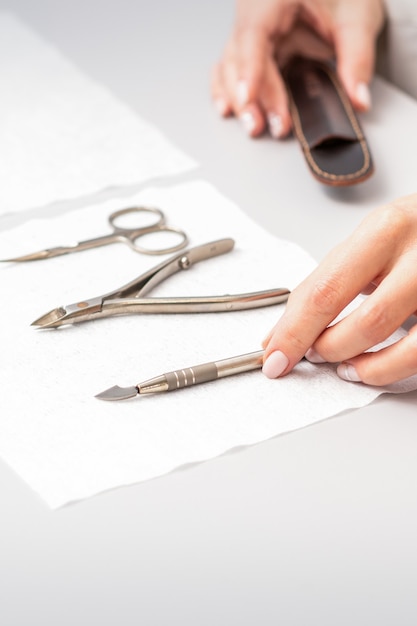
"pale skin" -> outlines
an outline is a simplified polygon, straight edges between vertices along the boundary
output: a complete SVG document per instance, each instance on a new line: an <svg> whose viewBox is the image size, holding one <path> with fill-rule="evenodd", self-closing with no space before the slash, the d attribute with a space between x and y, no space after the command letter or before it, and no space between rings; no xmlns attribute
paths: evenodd
<svg viewBox="0 0 417 626"><path fill-rule="evenodd" d="M397 200L370 213L349 238L331 251L315 271L292 292L283 315L263 342L265 353L263 373L271 379L288 374L304 356L314 363L336 362L338 375L345 380L380 386L401 380L417 373L417 324L403 339L388 347L370 352L417 312L417 194ZM212 75L212 96L220 115L238 117L249 135L256 138L267 129L274 138L284 138L292 130L287 97L281 71L289 57L295 54L322 59L335 58L339 75L355 108L365 112L371 105L369 86L374 70L376 41L384 22L383 0L238 0L234 27L223 54ZM360 306L336 324L334 319L361 293L368 294Z"/></svg>
<svg viewBox="0 0 417 626"><path fill-rule="evenodd" d="M284 138L291 129L291 119L289 114L287 95L280 70L291 55L296 54L321 59L336 58L339 75L355 108L361 111L369 109L371 102L368 86L374 71L376 39L384 23L383 0L237 0L235 24L221 59L213 70L211 88L213 100L220 114L226 116L234 115L242 121L245 130L252 137L259 136L267 128L274 138Z"/></svg>
<svg viewBox="0 0 417 626"><path fill-rule="evenodd" d="M269 379L288 374L304 355L311 361L317 363L325 362L338 363L337 374L346 380L380 386L399 381L417 373L417 325L413 326L406 336L392 345L374 352L365 352L386 339L410 317L417 313L417 194L412 194L371 212L347 240L333 249L317 268L291 294L284 314L264 341L265 355L263 370ZM339 322L331 326L338 314L360 293L368 294L360 306Z"/></svg>

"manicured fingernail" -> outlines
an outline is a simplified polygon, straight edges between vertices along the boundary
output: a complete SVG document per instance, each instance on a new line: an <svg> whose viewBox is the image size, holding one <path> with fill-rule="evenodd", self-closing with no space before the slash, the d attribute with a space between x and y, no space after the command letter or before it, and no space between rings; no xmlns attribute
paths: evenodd
<svg viewBox="0 0 417 626"><path fill-rule="evenodd" d="M247 83L243 80L239 80L237 84L237 91L236 95L237 97L238 103L240 106L244 106L248 101L248 88Z"/></svg>
<svg viewBox="0 0 417 626"><path fill-rule="evenodd" d="M309 348L305 355L305 358L309 361L313 363L324 363L327 361L313 348Z"/></svg>
<svg viewBox="0 0 417 626"><path fill-rule="evenodd" d="M224 100L220 98L214 101L214 104L218 112L221 116L224 116L228 110L228 106L225 100Z"/></svg>
<svg viewBox="0 0 417 626"><path fill-rule="evenodd" d="M369 88L366 83L361 82L357 85L356 90L356 97L358 101L365 110L368 110L371 106L371 96Z"/></svg>
<svg viewBox="0 0 417 626"><path fill-rule="evenodd" d="M362 382L354 366L348 363L341 363L337 368L337 373L339 377L347 381L354 382Z"/></svg>
<svg viewBox="0 0 417 626"><path fill-rule="evenodd" d="M283 130L283 125L281 116L275 113L269 113L267 117L270 133L273 138L281 138Z"/></svg>
<svg viewBox="0 0 417 626"><path fill-rule="evenodd" d="M280 376L285 370L288 366L289 360L283 352L279 351L273 351L264 362L262 370L265 376L272 379Z"/></svg>
<svg viewBox="0 0 417 626"><path fill-rule="evenodd" d="M249 135L251 135L256 126L255 120L251 112L245 111L247 112L242 113L239 118L242 123L245 130Z"/></svg>

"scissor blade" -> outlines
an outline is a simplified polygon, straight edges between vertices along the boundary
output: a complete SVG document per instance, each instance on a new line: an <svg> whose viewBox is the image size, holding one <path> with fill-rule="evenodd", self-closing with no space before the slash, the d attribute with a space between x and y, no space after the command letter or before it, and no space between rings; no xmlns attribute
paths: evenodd
<svg viewBox="0 0 417 626"><path fill-rule="evenodd" d="M80 244L75 244L71 246L62 247L63 246L46 249L40 251L17 257L6 259L0 260L0 262L19 262L34 261L46 259L51 258L58 256L64 255L77 250Z"/></svg>
<svg viewBox="0 0 417 626"><path fill-rule="evenodd" d="M48 250L43 250L41 251L17 257L5 259L0 259L0 262L20 262L40 260L44 259L49 258L50 255Z"/></svg>
<svg viewBox="0 0 417 626"><path fill-rule="evenodd" d="M102 400L113 401L128 399L135 397L138 393L138 389L136 386L128 387L123 388L117 385L116 385L96 395L95 397Z"/></svg>

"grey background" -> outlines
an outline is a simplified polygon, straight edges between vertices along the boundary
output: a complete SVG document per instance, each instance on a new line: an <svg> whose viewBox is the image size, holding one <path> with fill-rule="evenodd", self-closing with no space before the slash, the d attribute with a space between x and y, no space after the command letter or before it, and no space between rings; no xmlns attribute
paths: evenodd
<svg viewBox="0 0 417 626"><path fill-rule="evenodd" d="M97 624L196 625L217 624L352 625L409 625L417 623L416 574L416 488L417 392L399 397L382 397L368 407L341 415L309 428L179 470L159 479L116 490L53 512L7 466L0 461L0 623L5 626ZM115 1L1 0L0 7L15 12L92 77L109 87L117 96L164 131L179 146L202 163L198 174L210 181L270 231L300 243L318 259L353 227L370 207L386 200L397 189L385 180L390 166L381 152L378 174L361 188L336 192L319 188L310 178L297 147L288 141L282 146L266 138L253 142L244 137L238 122L219 120L210 104L208 79L211 66L220 53L232 23L233 3L222 0L199 2L189 0ZM52 207L0 220L0 229L19 223L33 215L67 208ZM368 122L376 146L380 140L377 129L384 105L377 101Z"/></svg>

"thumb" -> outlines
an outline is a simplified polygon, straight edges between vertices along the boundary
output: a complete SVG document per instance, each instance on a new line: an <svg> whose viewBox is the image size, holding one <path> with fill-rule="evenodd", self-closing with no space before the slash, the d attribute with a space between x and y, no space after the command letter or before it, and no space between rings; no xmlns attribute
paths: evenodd
<svg viewBox="0 0 417 626"><path fill-rule="evenodd" d="M361 111L367 111L371 105L371 98L368 86L373 76L375 61L376 38L377 34L366 21L355 20L338 26L338 30L335 36L335 42L338 74L355 108Z"/></svg>

